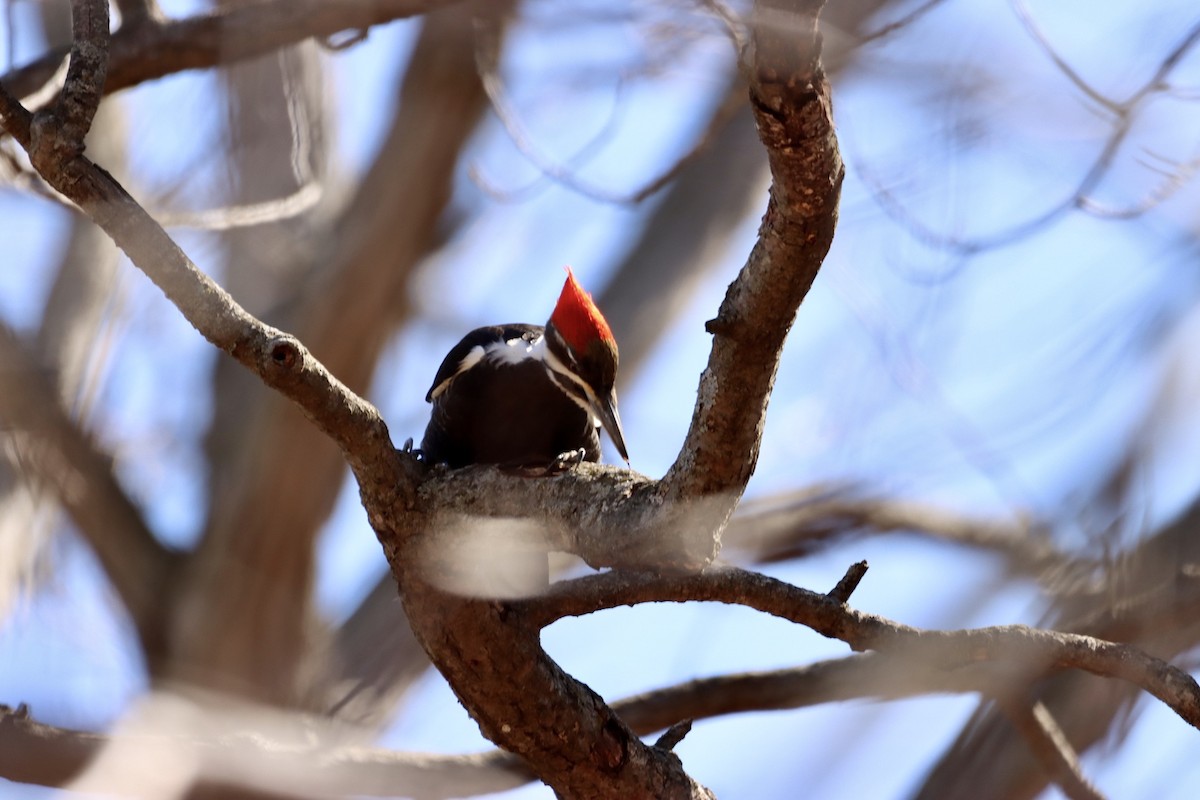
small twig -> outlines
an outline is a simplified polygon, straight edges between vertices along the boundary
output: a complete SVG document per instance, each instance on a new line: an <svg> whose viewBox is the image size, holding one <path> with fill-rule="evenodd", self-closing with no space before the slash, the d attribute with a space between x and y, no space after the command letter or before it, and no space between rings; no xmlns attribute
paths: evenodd
<svg viewBox="0 0 1200 800"><path fill-rule="evenodd" d="M835 587L827 593L827 597L843 604L847 603L851 595L856 589L868 570L868 563L864 559L851 565Z"/></svg>
<svg viewBox="0 0 1200 800"><path fill-rule="evenodd" d="M1016 698L997 698L997 702L1013 725L1020 733L1028 744L1033 755L1063 792L1071 800L1104 800L1103 796L1083 775L1078 756L1062 730L1043 703Z"/></svg>
<svg viewBox="0 0 1200 800"><path fill-rule="evenodd" d="M926 0L928 1L898 19L884 25L878 29L862 36L858 41L860 45L865 44L888 37L893 33L914 23L920 18L940 4L943 0Z"/></svg>
<svg viewBox="0 0 1200 800"><path fill-rule="evenodd" d="M109 37L109 8L107 0L72 0L72 20L73 42L65 84L57 100L48 108L34 115L35 134L42 123L43 114L50 121L57 122L57 139L61 146L83 150L83 142L102 98L107 72ZM32 142L35 151L40 150L37 140ZM31 152L31 157L37 158L36 152Z"/></svg>
<svg viewBox="0 0 1200 800"><path fill-rule="evenodd" d="M671 751L684 739L691 730L693 725L693 719L684 719L670 726L656 741L654 746L660 749Z"/></svg>
<svg viewBox="0 0 1200 800"><path fill-rule="evenodd" d="M493 110L515 147L536 167L543 177L590 198L615 205L636 205L662 190L709 147L716 134L746 104L743 92L730 93L710 120L708 125L687 153L673 160L666 169L632 192L615 192L587 182L566 165L562 164L540 151L509 99L499 72L498 53L498 35L485 24L478 24L476 58L479 75ZM599 134L582 149L585 154L606 138L614 115ZM515 194L511 192L500 193L492 189L493 193L505 196Z"/></svg>

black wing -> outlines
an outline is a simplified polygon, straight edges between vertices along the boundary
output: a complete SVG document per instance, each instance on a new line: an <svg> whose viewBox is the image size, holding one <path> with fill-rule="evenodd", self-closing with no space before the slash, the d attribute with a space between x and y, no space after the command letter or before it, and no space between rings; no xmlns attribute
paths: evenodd
<svg viewBox="0 0 1200 800"><path fill-rule="evenodd" d="M516 338L524 338L528 341L532 341L543 334L543 326L520 323L511 323L500 325L486 326L474 329L464 336L447 354L439 367L425 398L426 402L432 402L434 391L444 383L448 382L457 375L464 360L475 347L483 347L496 342L509 341Z"/></svg>

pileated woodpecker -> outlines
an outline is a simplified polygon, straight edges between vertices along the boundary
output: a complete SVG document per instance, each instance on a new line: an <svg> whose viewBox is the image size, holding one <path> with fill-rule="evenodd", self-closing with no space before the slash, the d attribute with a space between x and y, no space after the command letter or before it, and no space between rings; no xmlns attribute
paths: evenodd
<svg viewBox="0 0 1200 800"><path fill-rule="evenodd" d="M434 407L420 447L426 460L456 468L471 464L548 465L568 454L582 452L584 461L600 460L598 428L604 427L624 461L629 462L620 421L614 384L618 365L617 346L608 325L589 295L581 288L568 267L567 278L552 315L545 326L516 323L477 328L466 335L445 357L425 398Z"/></svg>

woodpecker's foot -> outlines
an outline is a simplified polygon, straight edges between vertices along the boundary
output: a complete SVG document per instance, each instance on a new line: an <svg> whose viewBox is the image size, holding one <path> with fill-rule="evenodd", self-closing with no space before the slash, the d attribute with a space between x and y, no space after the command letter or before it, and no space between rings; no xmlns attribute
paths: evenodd
<svg viewBox="0 0 1200 800"><path fill-rule="evenodd" d="M584 461L587 452L581 448L561 453L548 463L519 463L503 464L499 466L503 472L524 477L549 477L565 473Z"/></svg>
<svg viewBox="0 0 1200 800"><path fill-rule="evenodd" d="M560 474L574 468L583 462L586 456L586 452L582 447L559 454L551 463L548 468L551 474Z"/></svg>

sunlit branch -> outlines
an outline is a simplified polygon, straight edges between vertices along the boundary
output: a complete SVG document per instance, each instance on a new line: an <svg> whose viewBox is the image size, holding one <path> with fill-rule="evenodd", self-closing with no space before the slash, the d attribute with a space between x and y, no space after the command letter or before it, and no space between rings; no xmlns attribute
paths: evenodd
<svg viewBox="0 0 1200 800"><path fill-rule="evenodd" d="M728 568L673 578L611 572L556 584L544 595L519 602L532 623L543 627L566 616L580 616L613 607L648 602L710 601L743 605L808 627L827 637L841 640L857 651L870 650L923 657L928 668L947 669L987 661L1027 671L1029 676L1070 668L1130 682L1156 697L1192 726L1200 729L1200 686L1189 674L1132 646L1079 635L1013 625L954 631L927 631L854 610L822 594L818 594L754 572Z"/></svg>

